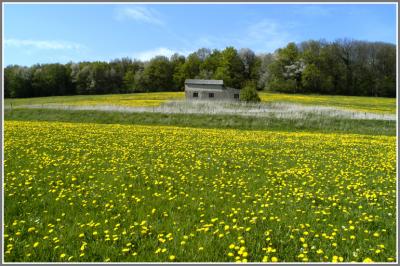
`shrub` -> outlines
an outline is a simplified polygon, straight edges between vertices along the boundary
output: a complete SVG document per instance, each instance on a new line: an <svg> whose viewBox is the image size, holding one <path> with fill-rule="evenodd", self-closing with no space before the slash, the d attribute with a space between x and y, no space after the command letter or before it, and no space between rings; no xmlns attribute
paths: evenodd
<svg viewBox="0 0 400 266"><path fill-rule="evenodd" d="M256 85L253 83L248 83L241 89L240 94L240 99L241 101L250 102L260 102L261 100L256 90Z"/></svg>

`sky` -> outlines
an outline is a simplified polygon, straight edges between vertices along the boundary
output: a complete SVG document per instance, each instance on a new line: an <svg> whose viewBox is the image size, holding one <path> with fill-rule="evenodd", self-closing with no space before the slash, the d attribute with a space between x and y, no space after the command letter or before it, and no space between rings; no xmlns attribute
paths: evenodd
<svg viewBox="0 0 400 266"><path fill-rule="evenodd" d="M285 46L290 42L299 43L310 39L332 41L342 38L371 41L378 41L396 44L396 4L390 4L176 4L4 4L3 12L3 29L4 65L16 64L29 66L38 63L61 63L87 61L109 61L113 59L125 57L148 60L157 55L171 56L174 52L186 55L200 48L223 49L228 46L238 48L249 48L258 53L268 53Z"/></svg>

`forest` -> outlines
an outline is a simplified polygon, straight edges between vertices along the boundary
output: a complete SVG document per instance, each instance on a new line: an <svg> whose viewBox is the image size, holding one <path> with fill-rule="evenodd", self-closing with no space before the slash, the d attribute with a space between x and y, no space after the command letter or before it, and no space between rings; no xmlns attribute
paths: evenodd
<svg viewBox="0 0 400 266"><path fill-rule="evenodd" d="M233 47L228 47L222 50L202 48L186 56L175 54L169 58L165 56L157 56L145 62L128 58L115 59L109 62L70 62L66 64L38 64L30 66L9 65L4 70L4 97L9 98L19 98L64 95L103 94L166 91L180 91L184 89L184 81L189 78L210 79L222 79L227 86L241 88L250 83L255 85L258 90L291 93L368 96L396 97L396 45L388 43L341 39L331 42L320 40L310 40L296 44L290 43L272 53L256 53L250 49L244 48L238 50Z"/></svg>

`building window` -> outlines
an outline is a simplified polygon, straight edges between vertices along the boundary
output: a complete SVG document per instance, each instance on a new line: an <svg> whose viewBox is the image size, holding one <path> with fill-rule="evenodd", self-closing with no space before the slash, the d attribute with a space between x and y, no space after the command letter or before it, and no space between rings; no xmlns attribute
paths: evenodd
<svg viewBox="0 0 400 266"><path fill-rule="evenodd" d="M194 92L193 94L193 98L198 98L198 92Z"/></svg>
<svg viewBox="0 0 400 266"><path fill-rule="evenodd" d="M239 99L239 94L234 94L234 99Z"/></svg>
<svg viewBox="0 0 400 266"><path fill-rule="evenodd" d="M214 98L214 93L209 93L209 98Z"/></svg>

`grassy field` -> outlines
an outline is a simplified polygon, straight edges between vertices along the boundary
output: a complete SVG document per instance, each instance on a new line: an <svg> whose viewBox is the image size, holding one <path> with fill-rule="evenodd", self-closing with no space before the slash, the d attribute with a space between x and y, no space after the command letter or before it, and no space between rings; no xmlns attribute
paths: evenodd
<svg viewBox="0 0 400 266"><path fill-rule="evenodd" d="M184 92L163 92L157 93L146 93L124 94L100 95L87 95L65 96L44 97L13 99L5 99L5 107L17 107L23 105L49 105L53 104L76 105L107 105L130 106L157 106L167 101L172 100L180 99L184 98Z"/></svg>
<svg viewBox="0 0 400 266"><path fill-rule="evenodd" d="M50 105L54 104L73 105L112 105L133 107L142 106L157 106L168 101L184 99L184 92L157 92L155 93L117 94L113 95L90 95L68 96L43 97L19 99L5 99L5 107L17 107L23 105ZM367 112L380 113L395 114L396 110L396 98L341 96L302 95L285 94L261 92L260 96L263 102L283 102L310 105L316 105L337 107L342 108Z"/></svg>
<svg viewBox="0 0 400 266"><path fill-rule="evenodd" d="M182 128L177 127L6 121L5 142L5 261L365 261L393 261L395 257L395 218L396 208L395 137L335 134L299 133Z"/></svg>
<svg viewBox="0 0 400 266"><path fill-rule="evenodd" d="M373 135L396 135L396 121L386 120L345 119L341 118L309 114L302 119L292 118L283 119L276 117L248 117L229 115L187 114L136 113L103 111L73 110L26 109L15 109L11 111L6 109L5 116L5 120L28 121L57 121L81 123L122 124L155 125L165 125L185 127L206 128L218 128L248 130L267 130L297 132L344 133L366 134Z"/></svg>
<svg viewBox="0 0 400 266"><path fill-rule="evenodd" d="M315 95L286 94L270 93L260 93L261 101L268 102L278 102L299 103L308 105L312 105L329 106L361 111L365 112L384 113L391 114L395 114L396 110L396 98L367 97L349 96L337 96Z"/></svg>
<svg viewBox="0 0 400 266"><path fill-rule="evenodd" d="M310 113L304 118L248 117L229 115L140 113L41 109L27 109L24 105L39 104L153 106L184 97L182 93L152 93L144 94L56 97L6 100L5 116L4 147L4 258L6 262L263 262L392 262L396 260L396 121L347 119ZM395 99L331 96L307 96L261 93L265 101L331 106L375 113L394 114L396 109Z"/></svg>

